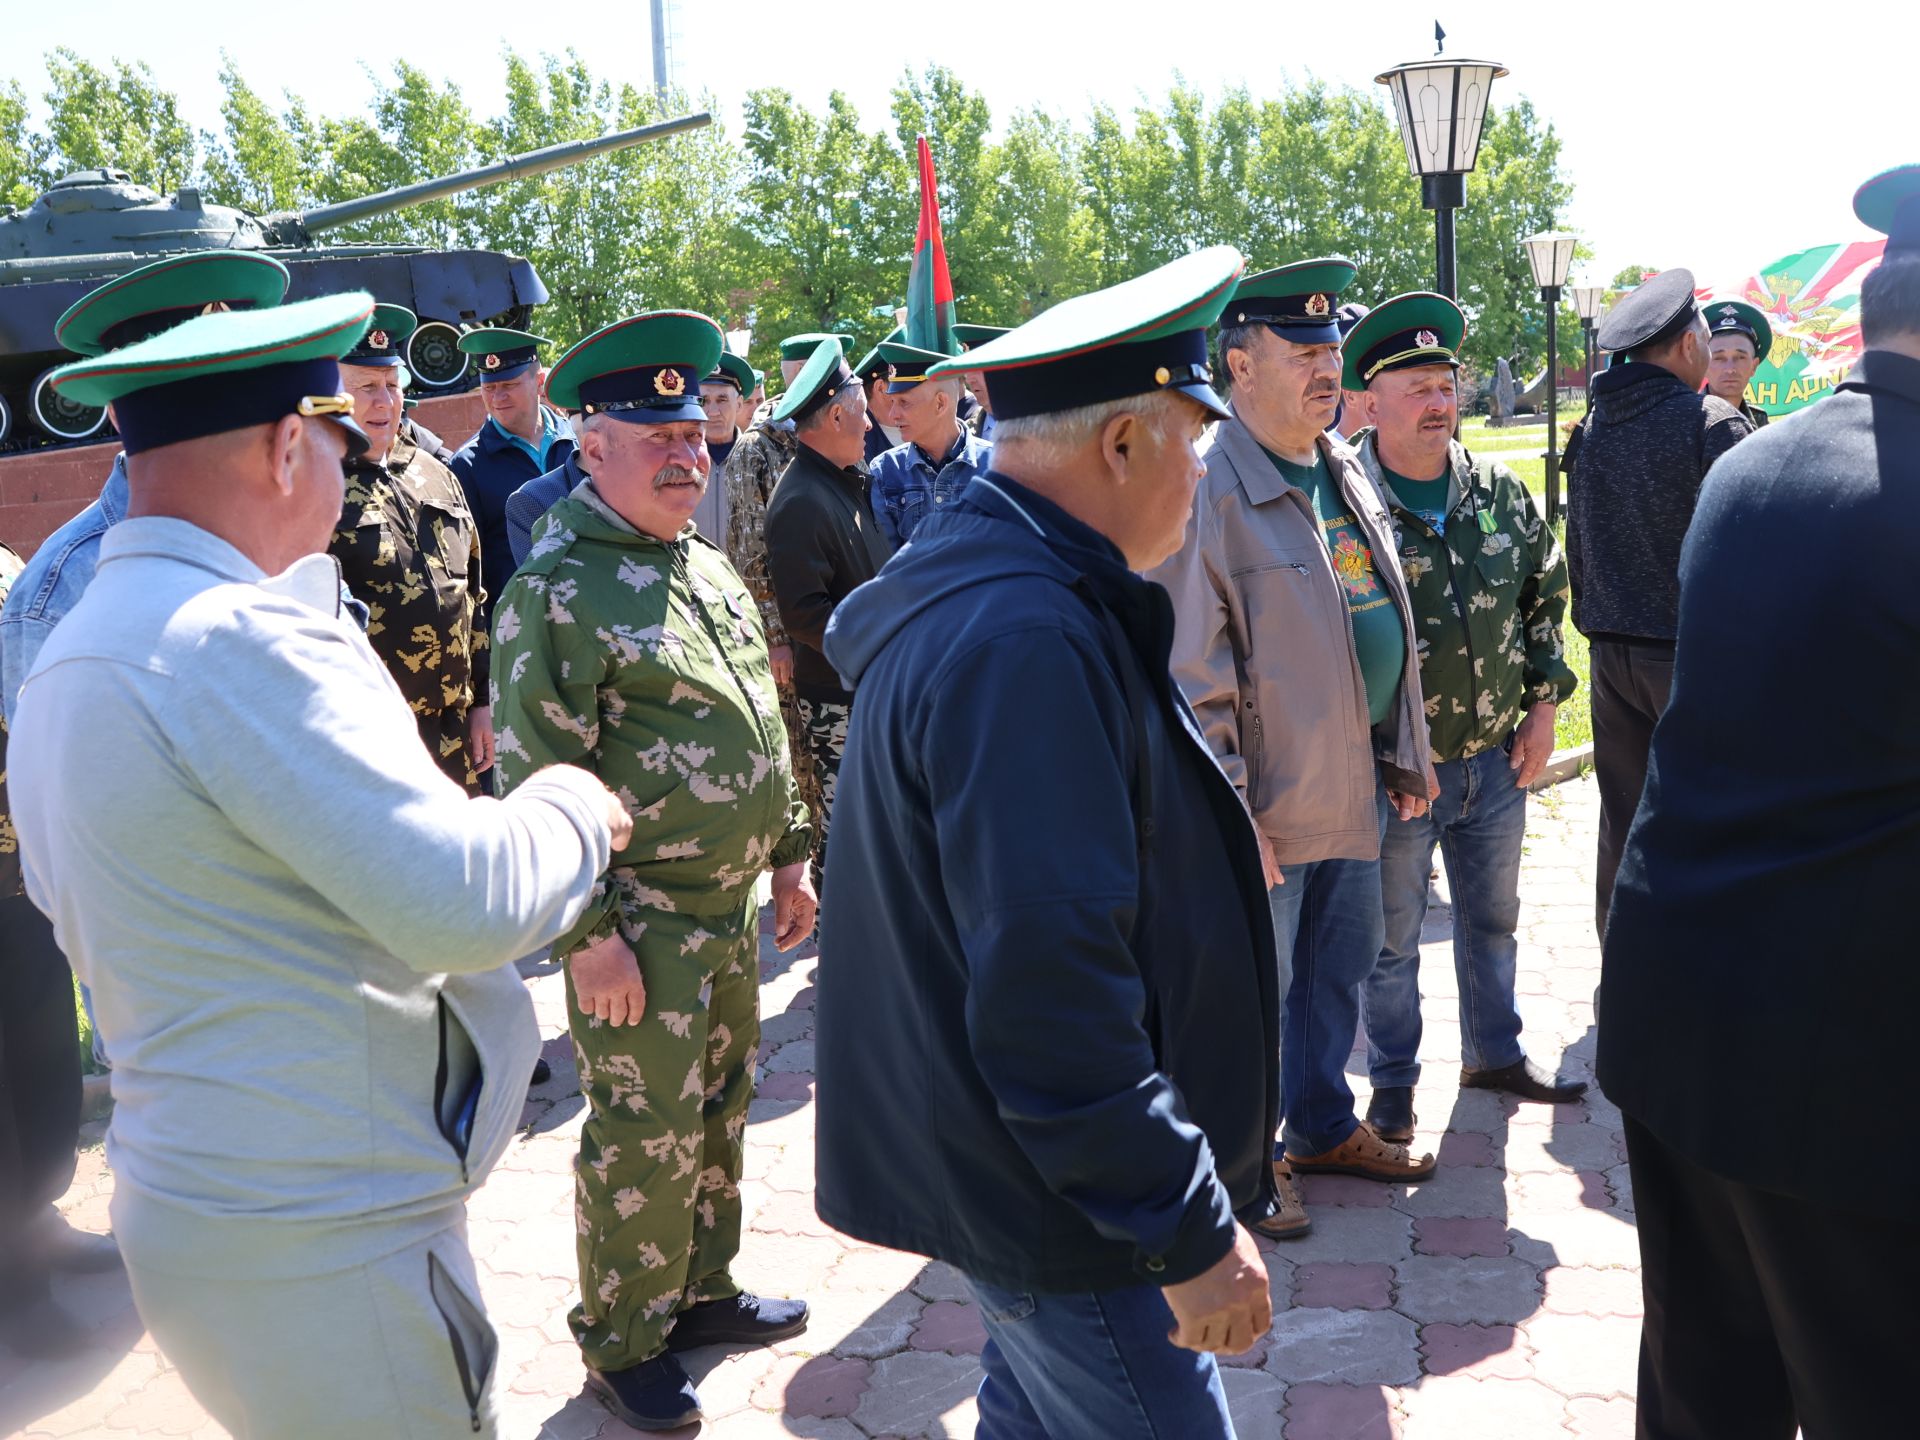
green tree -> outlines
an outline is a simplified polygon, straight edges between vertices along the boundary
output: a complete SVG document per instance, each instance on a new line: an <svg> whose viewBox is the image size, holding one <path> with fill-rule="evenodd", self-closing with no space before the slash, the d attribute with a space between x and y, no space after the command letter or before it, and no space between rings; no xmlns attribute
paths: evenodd
<svg viewBox="0 0 1920 1440"><path fill-rule="evenodd" d="M18 84L10 82L0 90L0 206L27 207L43 189L45 177L44 138L29 129L26 99Z"/></svg>
<svg viewBox="0 0 1920 1440"><path fill-rule="evenodd" d="M146 62L131 64L115 60L111 73L83 59L70 49L58 48L47 56L49 88L44 97L49 111L44 151L50 179L73 169L121 168L135 180L165 193L188 183L196 174L196 138L179 114L175 95L158 87Z"/></svg>

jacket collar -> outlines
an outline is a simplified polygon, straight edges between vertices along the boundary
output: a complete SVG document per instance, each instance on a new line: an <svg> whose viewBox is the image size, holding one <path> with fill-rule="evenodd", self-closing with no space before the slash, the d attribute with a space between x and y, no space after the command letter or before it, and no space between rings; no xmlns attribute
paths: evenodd
<svg viewBox="0 0 1920 1440"><path fill-rule="evenodd" d="M131 517L113 526L101 540L100 566L118 559L161 558L201 569L226 582L256 585L263 590L289 598L323 613L339 616L341 600L341 574L333 555L323 552L302 557L277 575L268 576L257 564L225 540L189 522L166 516Z"/></svg>
<svg viewBox="0 0 1920 1440"><path fill-rule="evenodd" d="M806 465L820 475L829 477L860 494L865 493L869 477L869 472L864 461L851 466L838 467L802 438L798 443L793 463Z"/></svg>
<svg viewBox="0 0 1920 1440"><path fill-rule="evenodd" d="M1685 389L1684 381L1663 367L1642 361L1625 361L1610 366L1596 375L1593 384L1596 397L1617 393L1645 383L1656 382Z"/></svg>
<svg viewBox="0 0 1920 1440"><path fill-rule="evenodd" d="M1835 389L1894 394L1913 402L1920 403L1920 361L1891 351L1868 349L1859 356L1847 377Z"/></svg>
<svg viewBox="0 0 1920 1440"><path fill-rule="evenodd" d="M1296 489L1282 474L1236 412L1215 428L1213 445L1224 452L1236 471L1242 487L1252 504L1263 504ZM1323 433L1316 437L1316 446L1327 461L1330 473L1337 481L1339 474L1335 440Z"/></svg>
<svg viewBox="0 0 1920 1440"><path fill-rule="evenodd" d="M1475 482L1472 458L1464 446L1457 439L1449 442L1448 492L1445 512L1450 515L1459 505ZM1390 509L1403 509L1386 478L1384 467L1378 455L1376 430L1369 428L1353 448L1362 469L1380 492ZM1491 497L1482 495L1483 502Z"/></svg>

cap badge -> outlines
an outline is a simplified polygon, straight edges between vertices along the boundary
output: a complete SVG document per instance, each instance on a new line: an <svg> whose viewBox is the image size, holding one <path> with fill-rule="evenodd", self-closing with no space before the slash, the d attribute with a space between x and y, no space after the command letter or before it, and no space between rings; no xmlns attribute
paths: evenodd
<svg viewBox="0 0 1920 1440"><path fill-rule="evenodd" d="M1731 305L1722 306L1720 313L1722 319L1729 321L1737 320L1739 316L1737 309Z"/></svg>
<svg viewBox="0 0 1920 1440"><path fill-rule="evenodd" d="M1328 295L1321 293L1314 293L1307 298L1305 305L1305 313L1311 317L1322 318L1328 316L1331 312L1331 305Z"/></svg>
<svg viewBox="0 0 1920 1440"><path fill-rule="evenodd" d="M1418 347L1427 349L1438 348L1439 341L1435 332L1423 329L1417 332L1415 338Z"/></svg>
<svg viewBox="0 0 1920 1440"><path fill-rule="evenodd" d="M490 370L496 370L501 368L502 361L498 352L488 352L485 356L483 362L483 368Z"/></svg>
<svg viewBox="0 0 1920 1440"><path fill-rule="evenodd" d="M685 390L685 380L678 370L670 368L663 368L657 372L654 381L654 387L659 396L678 397L683 395Z"/></svg>
<svg viewBox="0 0 1920 1440"><path fill-rule="evenodd" d="M383 351L389 348L389 340L388 333L383 330L373 330L367 337L368 348L372 350Z"/></svg>

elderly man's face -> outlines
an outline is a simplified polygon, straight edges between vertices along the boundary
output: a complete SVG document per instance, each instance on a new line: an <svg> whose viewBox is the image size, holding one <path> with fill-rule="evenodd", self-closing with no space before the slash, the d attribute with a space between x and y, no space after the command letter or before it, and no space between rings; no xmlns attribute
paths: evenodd
<svg viewBox="0 0 1920 1440"><path fill-rule="evenodd" d="M1431 365L1386 372L1376 377L1369 386L1370 408L1382 460L1412 480L1436 479L1444 470L1457 418L1456 379L1451 365Z"/></svg>
<svg viewBox="0 0 1920 1440"><path fill-rule="evenodd" d="M301 431L292 456L294 486L286 533L295 546L292 553L298 556L326 551L341 515L345 485L343 463L348 447L345 432L328 420L312 417L301 420ZM379 453L378 441L369 453ZM343 377L349 367L341 366Z"/></svg>
<svg viewBox="0 0 1920 1440"><path fill-rule="evenodd" d="M722 381L703 381L701 387L701 404L705 417L705 435L709 444L724 444L732 439L740 397L738 390L732 384Z"/></svg>
<svg viewBox="0 0 1920 1440"><path fill-rule="evenodd" d="M741 396L737 404L735 420L737 429L744 431L749 428L760 403L764 400L764 386L756 386L752 394Z"/></svg>
<svg viewBox="0 0 1920 1440"><path fill-rule="evenodd" d="M1339 403L1343 352L1338 344L1298 344L1281 337L1265 326L1256 326L1252 351L1231 352L1241 360L1230 359L1236 403L1242 400L1259 411L1269 426L1284 433L1311 436L1329 427Z"/></svg>
<svg viewBox="0 0 1920 1440"><path fill-rule="evenodd" d="M711 466L704 422L688 420L661 424L637 424L605 417L589 423L583 447L596 489L610 506L643 533L665 540L674 539L686 528L705 491Z"/></svg>
<svg viewBox="0 0 1920 1440"><path fill-rule="evenodd" d="M1745 335L1729 332L1713 336L1709 347L1706 385L1709 392L1737 407L1743 402L1746 387L1756 370L1759 361L1752 342Z"/></svg>
<svg viewBox="0 0 1920 1440"><path fill-rule="evenodd" d="M517 375L505 380L483 380L479 387L488 415L506 429L524 435L536 429L539 422L539 403L543 372L539 366L534 365Z"/></svg>
<svg viewBox="0 0 1920 1440"><path fill-rule="evenodd" d="M398 382L399 366L365 366L342 363L340 369L342 389L354 399L354 420L368 436L370 443L368 455L377 460L384 458L391 449L404 414L404 397Z"/></svg>
<svg viewBox="0 0 1920 1440"><path fill-rule="evenodd" d="M1123 545L1130 566L1137 570L1149 569L1176 553L1181 547L1192 512L1195 493L1207 470L1199 448L1216 417L1186 395L1175 394L1157 420L1143 427L1142 443L1132 449L1128 458L1127 489L1137 495L1138 533Z"/></svg>

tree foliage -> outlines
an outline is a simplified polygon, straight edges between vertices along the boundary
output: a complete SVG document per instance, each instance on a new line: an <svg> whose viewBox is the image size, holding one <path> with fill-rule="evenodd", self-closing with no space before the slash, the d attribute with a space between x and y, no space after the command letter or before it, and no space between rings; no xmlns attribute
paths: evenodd
<svg viewBox="0 0 1920 1440"><path fill-rule="evenodd" d="M804 330L839 330L863 347L887 332L904 297L918 201L912 157L916 135L928 135L939 172L943 225L961 319L1015 325L1064 298L1125 279L1204 244L1234 242L1256 268L1344 253L1361 267L1352 296L1368 303L1433 284L1433 229L1383 97L1314 81L1268 95L1238 88L1210 97L1176 77L1165 96L1124 110L1098 105L1080 120L1039 110L1017 111L997 127L986 100L946 67L901 76L883 124L870 127L838 91L816 112L778 88L748 94L737 134L719 125L559 171L453 197L335 231L329 239L502 249L531 258L552 295L534 324L561 344L638 308L695 308L756 332L755 358L766 365L780 336ZM162 191L197 183L211 200L259 212L303 210L713 103L609 84L578 54L506 57L505 95L479 112L461 89L404 60L370 79L371 101L355 113L323 116L297 96L263 97L226 58L219 128L195 134L143 63L99 67L62 49L48 55L42 124L19 86L0 89L0 204L23 205L69 169L115 166ZM1572 195L1554 130L1525 99L1489 113L1479 162L1457 221L1461 301L1469 316L1468 358L1487 369L1500 354L1530 368L1544 362L1545 316L1519 241L1554 224ZM1562 343L1579 334L1568 315Z"/></svg>

